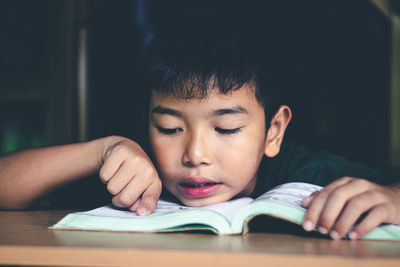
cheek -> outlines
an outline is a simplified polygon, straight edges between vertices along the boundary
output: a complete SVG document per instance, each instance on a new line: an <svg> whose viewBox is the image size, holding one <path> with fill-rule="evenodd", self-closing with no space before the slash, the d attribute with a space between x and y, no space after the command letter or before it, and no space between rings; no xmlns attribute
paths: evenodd
<svg viewBox="0 0 400 267"><path fill-rule="evenodd" d="M224 145L225 149L220 150L221 164L224 170L226 170L231 177L235 177L235 180L239 183L245 183L255 175L257 171L260 161L264 154L264 135L259 135L249 135L242 139L236 141L229 144Z"/></svg>
<svg viewBox="0 0 400 267"><path fill-rule="evenodd" d="M265 145L265 136L263 133L262 129L256 129L250 129L244 134L234 139L228 140L224 143L219 146L225 149L220 150L222 156L228 160L242 163L240 165L246 164L258 159L258 155L263 154Z"/></svg>
<svg viewBox="0 0 400 267"><path fill-rule="evenodd" d="M175 155L177 154L177 147L176 145L172 145L168 142L167 141L155 138L152 138L152 148L153 154L157 164L159 171L164 175L166 175L169 171L170 170L174 169L174 167L176 160L174 156Z"/></svg>
<svg viewBox="0 0 400 267"><path fill-rule="evenodd" d="M253 176L258 166L259 159L262 157L262 153L257 152L257 150L253 150L245 149L247 150L242 150L232 151L231 149L230 153L225 153L222 155L223 159L221 163L223 169L236 176L246 177L247 176Z"/></svg>

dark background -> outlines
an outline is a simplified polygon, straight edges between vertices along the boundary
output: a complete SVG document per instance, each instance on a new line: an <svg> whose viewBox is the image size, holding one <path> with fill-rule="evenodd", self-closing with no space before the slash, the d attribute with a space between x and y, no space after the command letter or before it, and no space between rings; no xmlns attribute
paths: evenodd
<svg viewBox="0 0 400 267"><path fill-rule="evenodd" d="M375 166L389 164L389 142L390 42L391 25L389 20L371 1L359 0L321 1L214 1L209 3L205 1L103 0L58 0L0 0L0 153L31 147L69 143L79 141L77 117L77 54L80 29L86 29L88 36L88 109L87 140L113 134L128 136L143 143L144 138L142 131L146 125L143 119L143 102L141 98L141 70L143 53L147 44L154 34L169 18L179 16L186 8L216 6L222 11L232 9L243 10L243 15L236 19L246 21L252 19L257 22L260 36L279 44L269 48L276 56L276 71L285 93L286 102L291 106L294 116L286 137L315 151L325 149L345 156L349 159Z"/></svg>

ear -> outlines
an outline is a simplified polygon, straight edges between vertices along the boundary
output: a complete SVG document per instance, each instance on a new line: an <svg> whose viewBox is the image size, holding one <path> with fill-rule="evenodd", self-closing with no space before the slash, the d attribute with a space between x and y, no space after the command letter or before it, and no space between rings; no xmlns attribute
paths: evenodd
<svg viewBox="0 0 400 267"><path fill-rule="evenodd" d="M288 106L282 105L271 120L269 129L266 136L264 152L266 156L271 158L276 156L279 152L286 129L292 117L292 112Z"/></svg>

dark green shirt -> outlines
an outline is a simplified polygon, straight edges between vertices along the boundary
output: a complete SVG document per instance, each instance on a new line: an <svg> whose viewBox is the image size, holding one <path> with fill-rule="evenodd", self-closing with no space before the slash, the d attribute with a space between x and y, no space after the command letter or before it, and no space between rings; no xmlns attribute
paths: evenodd
<svg viewBox="0 0 400 267"><path fill-rule="evenodd" d="M393 166L382 169L368 167L362 164L350 162L343 157L324 151L317 153L310 152L303 147L290 142L287 142L282 145L280 153L275 158L264 158L261 164L258 174L258 179L253 197L255 197L263 193L269 189L280 184L290 182L305 182L325 186L337 179L346 176L363 178L379 184L385 185L400 182L400 167Z"/></svg>

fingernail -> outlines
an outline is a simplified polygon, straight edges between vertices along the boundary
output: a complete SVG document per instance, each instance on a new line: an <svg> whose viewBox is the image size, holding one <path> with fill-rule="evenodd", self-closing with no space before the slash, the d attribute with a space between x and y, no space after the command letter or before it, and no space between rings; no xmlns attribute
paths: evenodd
<svg viewBox="0 0 400 267"><path fill-rule="evenodd" d="M320 226L319 228L318 226L318 231L322 234L328 234L328 230L324 227Z"/></svg>
<svg viewBox="0 0 400 267"><path fill-rule="evenodd" d="M137 214L141 216L147 215L148 213L147 209L144 207L142 207L137 210Z"/></svg>
<svg viewBox="0 0 400 267"><path fill-rule="evenodd" d="M352 240L354 240L358 238L358 234L354 231L351 231L348 235L348 237Z"/></svg>
<svg viewBox="0 0 400 267"><path fill-rule="evenodd" d="M330 235L332 239L337 240L339 237L339 233L337 231L333 230L331 232L330 230Z"/></svg>
<svg viewBox="0 0 400 267"><path fill-rule="evenodd" d="M308 220L304 222L303 225L304 230L308 231L312 231L314 227L312 222Z"/></svg>

